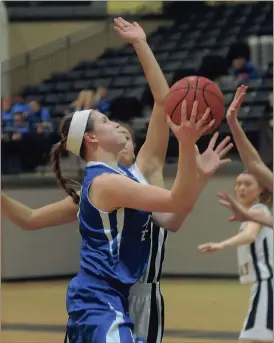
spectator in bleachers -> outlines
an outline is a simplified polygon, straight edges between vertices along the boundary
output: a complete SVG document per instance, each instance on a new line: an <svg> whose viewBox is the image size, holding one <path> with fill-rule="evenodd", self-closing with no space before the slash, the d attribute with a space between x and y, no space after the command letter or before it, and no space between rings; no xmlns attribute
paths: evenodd
<svg viewBox="0 0 274 343"><path fill-rule="evenodd" d="M246 60L246 58L241 56L238 57L232 60L232 62L234 70L233 71L235 76L237 80L242 81L240 80L251 79L258 79L259 77L259 75L255 67L252 63L251 61Z"/></svg>
<svg viewBox="0 0 274 343"><path fill-rule="evenodd" d="M12 106L13 112L19 112L28 114L27 113L31 110L29 105L26 102L25 104L25 99L20 96L16 96L14 99L13 104L13 108Z"/></svg>
<svg viewBox="0 0 274 343"><path fill-rule="evenodd" d="M94 103L92 107L95 109L97 109L101 112L107 115L109 114L110 108L110 102L107 98L108 90L106 87L102 86L100 86L99 88L98 86L94 99Z"/></svg>
<svg viewBox="0 0 274 343"><path fill-rule="evenodd" d="M52 130L52 126L51 121L50 114L47 108L43 107L35 100L34 100L29 103L30 110L28 114L28 120L32 127L36 132L40 134L43 133L50 133Z"/></svg>
<svg viewBox="0 0 274 343"><path fill-rule="evenodd" d="M3 130L6 131L12 132L12 140L21 140L22 136L29 133L30 131L30 124L26 118L25 113L23 112L17 112L13 113L13 121L11 125Z"/></svg>
<svg viewBox="0 0 274 343"><path fill-rule="evenodd" d="M2 125L3 129L6 125L8 125L12 124L13 120L13 116L12 105L11 99L8 97L3 97L1 100L1 113Z"/></svg>
<svg viewBox="0 0 274 343"><path fill-rule="evenodd" d="M228 57L230 60L232 64L233 70L232 70L234 77L235 75L236 80L240 81L248 79L255 79L259 78L259 75L257 70L253 64L250 58L250 50L249 45L245 42L234 43L230 48L230 49Z"/></svg>
<svg viewBox="0 0 274 343"><path fill-rule="evenodd" d="M24 112L13 112L11 118L5 122L2 133L2 159L3 173L20 173L22 170L22 161L27 153L27 151L25 148L24 138L30 133L30 124L27 119Z"/></svg>
<svg viewBox="0 0 274 343"><path fill-rule="evenodd" d="M69 107L67 113L76 112L74 111L88 109L92 108L92 106L94 102L94 92L91 90L84 90L80 91L77 98Z"/></svg>

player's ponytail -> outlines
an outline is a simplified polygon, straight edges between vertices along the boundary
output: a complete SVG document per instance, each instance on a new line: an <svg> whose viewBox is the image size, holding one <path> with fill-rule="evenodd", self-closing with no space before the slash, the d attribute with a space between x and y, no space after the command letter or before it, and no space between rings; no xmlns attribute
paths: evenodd
<svg viewBox="0 0 274 343"><path fill-rule="evenodd" d="M76 191L72 185L77 185L80 191L80 184L73 180L71 180L67 178L62 175L60 161L60 157L62 153L65 149L64 143L64 139L62 139L62 140L54 145L51 152L51 160L54 172L59 183L68 195L72 197L74 202L79 205L80 198Z"/></svg>
<svg viewBox="0 0 274 343"><path fill-rule="evenodd" d="M69 196L71 196L76 204L79 204L80 198L77 191L80 191L81 184L71 179L67 178L63 176L61 170L60 159L62 152L67 150L71 152L84 159L85 155L85 146L83 142L83 137L85 132L90 132L94 130L93 120L90 115L93 110L86 110L82 111L77 111L64 117L60 127L61 141L54 145L51 151L51 160L54 172L58 181L61 186Z"/></svg>

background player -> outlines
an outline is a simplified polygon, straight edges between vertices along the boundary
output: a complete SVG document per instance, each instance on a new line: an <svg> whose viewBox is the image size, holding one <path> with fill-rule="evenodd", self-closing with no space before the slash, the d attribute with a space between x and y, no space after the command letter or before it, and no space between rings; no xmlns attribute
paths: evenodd
<svg viewBox="0 0 274 343"><path fill-rule="evenodd" d="M259 154L248 139L245 133L240 125L237 117L239 108L247 91L248 87L244 86L240 86L237 90L235 97L238 97L237 101L233 101L227 113L226 118L231 131L238 151L240 155L242 161L245 167L251 174L255 175L259 182L271 192L273 192L273 174L264 163L261 158Z"/></svg>
<svg viewBox="0 0 274 343"><path fill-rule="evenodd" d="M234 100L228 110L226 117L239 153L245 168L259 180L261 184L271 192L273 192L273 174L264 163L256 150L248 139L238 120L238 112L248 88L245 86L241 86L237 90ZM265 214L262 212L256 213L249 211L245 208L235 199L230 195L225 192L219 192L218 195L220 199L219 203L228 208L233 212L233 216L228 219L231 221L254 221L267 226L273 227L273 217Z"/></svg>
<svg viewBox="0 0 274 343"><path fill-rule="evenodd" d="M258 341L263 342L273 342L273 231L271 227L248 221L241 224L240 231L237 235L218 243L208 243L200 245L198 248L203 253L217 252L230 247L238 247L238 258L240 281L242 283L252 283L250 304L248 314L243 326L240 336L240 340L254 342ZM271 202L271 193L264 188L258 181L254 175L244 171L240 174L236 180L235 191L237 201L252 213L262 213L267 216L271 216L270 210L264 203Z"/></svg>

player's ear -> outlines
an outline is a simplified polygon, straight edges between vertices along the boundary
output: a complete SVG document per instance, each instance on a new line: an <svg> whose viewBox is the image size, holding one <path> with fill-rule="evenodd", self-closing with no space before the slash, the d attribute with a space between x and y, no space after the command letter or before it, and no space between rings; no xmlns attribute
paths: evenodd
<svg viewBox="0 0 274 343"><path fill-rule="evenodd" d="M88 132L84 134L84 140L88 143L98 143L98 140L96 134L92 132L90 132L92 133Z"/></svg>

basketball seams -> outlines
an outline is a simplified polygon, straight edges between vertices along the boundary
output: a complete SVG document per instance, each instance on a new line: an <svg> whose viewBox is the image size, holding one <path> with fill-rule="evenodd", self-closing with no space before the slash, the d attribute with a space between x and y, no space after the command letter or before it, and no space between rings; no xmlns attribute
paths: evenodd
<svg viewBox="0 0 274 343"><path fill-rule="evenodd" d="M171 120L178 107L184 100L186 97L189 91L189 84L188 80L186 80L187 86L187 88L185 87L181 89L187 89L187 90L183 98L180 98L179 102L177 103L172 112L170 116Z"/></svg>
<svg viewBox="0 0 274 343"><path fill-rule="evenodd" d="M213 121L214 117L213 113L208 103L205 95L206 89L206 88L209 83L205 85L203 89L202 94L204 101L206 105L206 106L210 108L210 113L209 113L211 117L211 121L212 119Z"/></svg>
<svg viewBox="0 0 274 343"><path fill-rule="evenodd" d="M167 96L167 98L174 92L181 90L187 89L189 90L187 91L193 90L196 88L192 87L188 89L189 88L187 87L182 87L180 88L179 88L172 90L172 88ZM221 102L223 103L223 99L220 98L222 97L220 97L215 93L209 90L207 90L207 93L213 96ZM200 90L198 91L205 89L203 88L197 88L197 90ZM210 84L212 83L208 83L207 85L206 83L206 86Z"/></svg>
<svg viewBox="0 0 274 343"><path fill-rule="evenodd" d="M192 103L198 99L202 105L201 110L205 107L209 107L210 111L208 121L215 119L213 115L217 115L217 123L216 127L218 126L218 122L222 113L219 113L219 109L224 106L224 100L223 95L221 91L216 83L199 76L195 76L191 78L186 78L179 81L177 85L175 85L170 89L169 93L166 98L166 104L165 108L167 113L174 122L179 123L180 121L180 116L179 109L180 111L180 106L185 99L188 103ZM199 111L199 116L201 116L201 111ZM191 92L195 93L192 96ZM208 105L211 103L212 107ZM216 113L215 108L217 111Z"/></svg>
<svg viewBox="0 0 274 343"><path fill-rule="evenodd" d="M194 95L193 104L195 102L197 94L199 81L199 77L196 78L196 83L195 88Z"/></svg>

